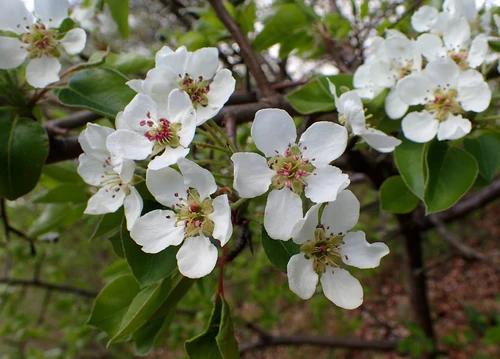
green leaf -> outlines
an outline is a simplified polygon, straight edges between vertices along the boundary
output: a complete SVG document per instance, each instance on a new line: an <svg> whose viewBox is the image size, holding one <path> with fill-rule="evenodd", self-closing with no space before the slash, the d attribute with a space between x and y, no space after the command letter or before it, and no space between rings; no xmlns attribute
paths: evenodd
<svg viewBox="0 0 500 359"><path fill-rule="evenodd" d="M142 289L131 302L121 322L119 329L113 337L109 340L108 345L125 340L138 329L144 325L153 315L164 302L168 294L172 287L172 278L166 278L161 282L155 283Z"/></svg>
<svg viewBox="0 0 500 359"><path fill-rule="evenodd" d="M86 323L90 325L101 329L107 333L111 337L118 332L122 319L133 300L139 292L140 289L138 283L132 275L125 275L116 278L102 289L96 298L94 302L90 317Z"/></svg>
<svg viewBox="0 0 500 359"><path fill-rule="evenodd" d="M191 288L193 284L197 282L196 280L185 277L179 275L172 288L165 300L162 306L158 309L153 318L155 319L167 315L179 302L187 293Z"/></svg>
<svg viewBox="0 0 500 359"><path fill-rule="evenodd" d="M72 209L69 203L52 203L45 206L42 212L39 217L35 220L28 231L28 236L32 237L36 237L50 231L56 227L63 224L67 218L71 215Z"/></svg>
<svg viewBox="0 0 500 359"><path fill-rule="evenodd" d="M121 36L125 39L128 39L129 33L129 26L128 22L129 10L129 0L106 0L111 13L112 17L117 25Z"/></svg>
<svg viewBox="0 0 500 359"><path fill-rule="evenodd" d="M408 213L415 209L419 201L419 199L408 189L401 176L393 176L385 180L380 189L380 193L381 209L388 212L395 213Z"/></svg>
<svg viewBox="0 0 500 359"><path fill-rule="evenodd" d="M142 286L146 286L164 278L172 274L177 269L177 264L176 255L179 248L175 246L170 246L156 254L151 254L143 252L140 246L135 243L126 229L122 228L121 234L122 238L122 243L125 256L134 275Z"/></svg>
<svg viewBox="0 0 500 359"><path fill-rule="evenodd" d="M105 68L94 68L81 71L69 81L68 85L57 92L58 99L65 105L75 107L87 109L105 116L111 117L115 117L118 112L123 110L136 94L136 93L125 84L129 80L116 70Z"/></svg>
<svg viewBox="0 0 500 359"><path fill-rule="evenodd" d="M500 141L498 138L491 136L482 136L478 138L471 138L465 139L464 144L466 150L473 155L478 163L480 173L486 180L491 181L494 177L500 164Z"/></svg>
<svg viewBox="0 0 500 359"><path fill-rule="evenodd" d="M30 119L20 118L10 111L0 110L0 198L5 198L13 200L31 191L35 186L40 178L41 172L49 151L49 144L47 134L40 124Z"/></svg>
<svg viewBox="0 0 500 359"><path fill-rule="evenodd" d="M429 147L427 156L428 174L428 178L426 184L424 199L427 214L443 211L454 205L473 185L478 173L478 166L474 157L466 151L459 148L449 148L446 142L433 141Z"/></svg>
<svg viewBox="0 0 500 359"><path fill-rule="evenodd" d="M500 52L500 41L496 40L489 40L488 43L491 49L496 52Z"/></svg>
<svg viewBox="0 0 500 359"><path fill-rule="evenodd" d="M77 203L82 202L86 202L89 197L83 184L64 183L56 187L37 197L34 201L36 203L47 203L70 202Z"/></svg>
<svg viewBox="0 0 500 359"><path fill-rule="evenodd" d="M262 237L261 241L265 252L270 261L281 271L286 272L289 259L294 255L300 253L300 246L296 244L291 240L285 241L271 239L263 227L262 229Z"/></svg>
<svg viewBox="0 0 500 359"><path fill-rule="evenodd" d="M234 336L234 327L230 315L230 310L226 301L219 295L214 303L214 307L207 327L204 332L185 342L185 349L187 354L190 359L239 359L238 344Z"/></svg>
<svg viewBox="0 0 500 359"><path fill-rule="evenodd" d="M172 321L176 311L176 309L174 306L167 316L155 319L147 323L135 332L133 336L134 341L136 348L136 355L145 356L149 354L155 347L158 347L165 338L165 335Z"/></svg>
<svg viewBox="0 0 500 359"><path fill-rule="evenodd" d="M306 26L309 23L307 15L295 4L284 4L279 6L273 16L269 17L269 21L265 25L263 29L256 37L253 43L253 46L256 51L261 51L281 42L285 43L286 42L293 38L295 32Z"/></svg>
<svg viewBox="0 0 500 359"><path fill-rule="evenodd" d="M80 183L84 183L82 179L77 172L77 164L73 161L65 161L57 163L50 164L43 167L42 175L62 183L74 183L72 184Z"/></svg>
<svg viewBox="0 0 500 359"><path fill-rule="evenodd" d="M135 53L131 53L120 55L110 53L106 58L105 64L110 67L111 67L124 74L129 75L135 74L139 72L145 72L154 67L155 62L154 59L147 58Z"/></svg>
<svg viewBox="0 0 500 359"><path fill-rule="evenodd" d="M418 198L423 199L424 195L426 179L426 159L427 145L413 142L404 138L403 138L401 144L396 147L394 154L395 162L400 174L401 174L402 178L408 187Z"/></svg>
<svg viewBox="0 0 500 359"><path fill-rule="evenodd" d="M124 221L124 211L122 206L117 211L113 213L109 213L102 215L90 239L93 240L98 240L107 239L119 233L121 226ZM121 241L120 244L121 247Z"/></svg>
<svg viewBox="0 0 500 359"><path fill-rule="evenodd" d="M254 31L254 25L256 18L256 3L252 1L238 9L236 20L240 26L240 27L244 34L247 34Z"/></svg>

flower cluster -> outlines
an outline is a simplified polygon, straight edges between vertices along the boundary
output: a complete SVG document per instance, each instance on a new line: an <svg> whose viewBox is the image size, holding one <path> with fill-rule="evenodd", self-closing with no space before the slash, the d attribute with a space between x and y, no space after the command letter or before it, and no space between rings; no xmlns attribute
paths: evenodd
<svg viewBox="0 0 500 359"><path fill-rule="evenodd" d="M86 43L86 32L80 28L75 28L65 33L61 33L59 29L62 23L68 16L68 0L35 0L35 18L21 0L2 1L2 10L0 14L0 28L13 36L0 36L0 69L10 69L18 67L25 62L26 57L30 58L26 70L26 81L34 87L41 88L58 81L61 65L58 59L61 55L61 48L69 55L79 54L84 48Z"/></svg>
<svg viewBox="0 0 500 359"><path fill-rule="evenodd" d="M390 89L385 99L385 110L389 118L394 119L402 118L402 130L406 138L416 142L428 142L437 136L438 140L452 140L461 138L471 131L471 122L461 114L469 111L482 112L488 108L491 98L491 92L483 76L476 68L484 63L488 50L488 43L486 34L480 34L472 38L470 22L478 16L473 0L448 0L444 2L442 13L430 6L423 6L412 16L411 23L416 32L421 33L416 40L409 39L403 34L395 30L387 31L386 38L373 38L369 51L372 55L354 74L354 85L360 97L371 100L385 89ZM419 111L409 110L411 106L421 106Z"/></svg>

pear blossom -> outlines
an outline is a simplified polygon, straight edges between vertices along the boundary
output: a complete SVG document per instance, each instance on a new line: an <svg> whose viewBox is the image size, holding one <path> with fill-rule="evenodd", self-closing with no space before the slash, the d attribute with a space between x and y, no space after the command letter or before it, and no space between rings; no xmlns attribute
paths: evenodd
<svg viewBox="0 0 500 359"><path fill-rule="evenodd" d="M357 92L351 91L344 93L339 97L337 97L335 85L329 81L330 92L334 95L337 110L341 116L339 118L339 122L344 123L350 132L363 138L366 142L369 145L378 151L385 153L394 151L395 147L402 143L400 140L388 135L381 131L368 127L365 121L365 115L362 102Z"/></svg>
<svg viewBox="0 0 500 359"><path fill-rule="evenodd" d="M475 70L471 69L461 72L459 66L452 60L448 58L431 61L420 75L410 75L401 80L397 85L397 89L400 99L409 105L425 105L424 111L407 113L402 122L402 127L405 137L415 142L428 142L437 135L438 140L451 140L460 138L471 132L471 124L469 120L462 117L461 113L466 111L481 112L488 108L491 98L491 91L481 74Z"/></svg>
<svg viewBox="0 0 500 359"><path fill-rule="evenodd" d="M109 137L114 131L113 129L95 124L89 123L86 128L79 136L79 141L84 153L79 156L79 163L78 172L85 182L89 184L100 188L89 200L84 213L97 215L115 212L123 205L127 222L127 229L131 230L137 218L140 216L143 206L143 202L140 195L133 185L134 181L134 174L136 166L134 161L121 158L109 151L106 142Z"/></svg>
<svg viewBox="0 0 500 359"><path fill-rule="evenodd" d="M59 74L61 67L59 60L61 47L70 55L76 55L84 49L86 41L86 34L83 29L75 28L62 35L58 29L63 21L68 15L68 0L34 0L36 19L21 0L1 0L0 25L0 30L10 31L14 36L0 36L0 69L13 69L24 63L27 56L30 60L26 69L26 81L34 87L41 88L59 80Z"/></svg>
<svg viewBox="0 0 500 359"><path fill-rule="evenodd" d="M279 109L265 109L257 112L251 130L251 135L257 147L265 157L255 153L236 152L231 158L234 164L234 187L242 198L252 198L265 193L271 187L271 191L268 196L264 216L264 227L271 238L282 240L289 240L294 225L302 216L302 202L300 195L304 192L305 196L315 203L320 203L335 200L338 192L347 187L350 182L348 176L339 169L328 164L343 153L347 145L347 132L344 127L330 122L316 122L305 131L296 144L297 133L293 120L287 112Z"/></svg>
<svg viewBox="0 0 500 359"><path fill-rule="evenodd" d="M215 238L223 246L228 242L232 234L231 211L228 200L227 195L219 195L213 199L209 196L214 193L217 188L213 175L207 170L184 158L180 158L177 162L181 173L169 167L154 170L148 169L146 183L149 190L158 202L172 209L169 210L154 210L139 218L132 229L131 236L137 244L141 245L143 251L147 253L157 253L172 245L176 246L183 243L176 256L179 270L184 276L191 278L198 278L208 275L215 267L217 260L217 249L209 238Z"/></svg>
<svg viewBox="0 0 500 359"><path fill-rule="evenodd" d="M151 98L144 94L137 94L134 98L117 117L117 125L120 129L109 136L108 141L109 148L123 158L135 160L142 160L151 155L157 155L147 166L151 169L157 169L174 164L178 158L186 156L189 152L189 146L194 136L196 128L196 115L189 97L185 92L175 89L169 94L166 108L160 106Z"/></svg>
<svg viewBox="0 0 500 359"><path fill-rule="evenodd" d="M369 100L373 99L379 95L385 88L374 83L371 76L372 70L371 65L372 67L373 61L372 63L364 64L358 67L353 75L353 86L355 87L355 91L358 93L361 98Z"/></svg>
<svg viewBox="0 0 500 359"><path fill-rule="evenodd" d="M127 83L132 89L139 93L144 93L151 97L161 106L171 91L176 88L183 90L189 95L197 115L197 125L200 125L216 115L227 101L234 91L236 82L229 69L223 69L216 73L219 64L217 48L203 48L193 52L188 52L184 46L178 48L175 52L165 45L155 56L156 67L149 71L145 80L132 80Z"/></svg>
<svg viewBox="0 0 500 359"><path fill-rule="evenodd" d="M474 68L482 64L485 60L488 49L488 40L486 34L481 34L475 37L471 43L471 32L469 22L463 17L459 18L450 20L447 25L441 38L434 34L422 34L417 39L417 43L420 50L424 56L428 61L433 61L441 58L448 57L455 61L463 71L469 68Z"/></svg>
<svg viewBox="0 0 500 359"><path fill-rule="evenodd" d="M445 0L442 7L443 11L439 12L436 8L428 5L421 6L411 17L411 24L415 31L420 32L432 32L439 35L443 34L450 20L465 17L468 22L473 22L477 18L478 12L476 6L475 0Z"/></svg>
<svg viewBox="0 0 500 359"><path fill-rule="evenodd" d="M385 244L380 242L369 244L365 238L365 233L361 231L348 232L358 222L360 206L359 202L351 191L345 190L339 193L335 201L326 203L322 214L320 223L318 225L318 212L322 204L313 205L303 218L293 228L292 241L300 245L300 253L291 257L287 265L287 273L290 289L302 299L310 299L315 291L319 280L325 296L337 306L347 309L354 309L360 306L363 300L363 290L359 281L343 268L343 264L363 269L379 267L381 258L389 253L389 248Z"/></svg>

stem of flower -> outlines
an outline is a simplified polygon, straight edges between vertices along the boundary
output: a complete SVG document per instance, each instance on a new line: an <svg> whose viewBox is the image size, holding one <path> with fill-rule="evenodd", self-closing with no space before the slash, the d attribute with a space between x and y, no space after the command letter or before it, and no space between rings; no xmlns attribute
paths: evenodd
<svg viewBox="0 0 500 359"><path fill-rule="evenodd" d="M216 296L217 297L221 296L223 297L224 296L223 283L223 275L224 265L226 260L227 244L223 247L222 252L222 254L219 260L219 273L218 286L218 290Z"/></svg>
<svg viewBox="0 0 500 359"><path fill-rule="evenodd" d="M232 152L226 148L210 144L200 142L196 141L193 141L192 144L200 148L210 148L221 151L225 153L229 156L233 155L232 154Z"/></svg>
<svg viewBox="0 0 500 359"><path fill-rule="evenodd" d="M227 147L227 146L217 134L211 126L207 123L206 123L202 125L205 130L210 134L217 144L218 144L222 147ZM230 153L232 153L231 150Z"/></svg>
<svg viewBox="0 0 500 359"><path fill-rule="evenodd" d="M201 159L199 160L194 160L194 162L200 165L213 165L218 166L223 168L227 168L228 166L226 163L212 159Z"/></svg>
<svg viewBox="0 0 500 359"><path fill-rule="evenodd" d="M233 153L236 152L237 152L237 150L235 146L228 136L226 132L212 120L210 120L206 123L210 126L225 140L226 144L230 149Z"/></svg>
<svg viewBox="0 0 500 359"><path fill-rule="evenodd" d="M248 198L241 198L239 199L235 202L232 204L231 205L231 210L234 210L238 208L247 201L248 201Z"/></svg>
<svg viewBox="0 0 500 359"><path fill-rule="evenodd" d="M213 176L217 178L233 179L234 178L233 175L228 174L216 173L212 173Z"/></svg>

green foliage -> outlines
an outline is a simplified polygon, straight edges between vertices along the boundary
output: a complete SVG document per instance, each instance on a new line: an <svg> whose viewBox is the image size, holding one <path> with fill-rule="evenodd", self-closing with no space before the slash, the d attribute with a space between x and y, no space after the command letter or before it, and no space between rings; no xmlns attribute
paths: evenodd
<svg viewBox="0 0 500 359"><path fill-rule="evenodd" d="M404 181L408 187L415 195L421 199L423 199L424 195L426 178L426 161L427 145L416 143L406 139L402 139L402 143L396 147L394 154L395 163Z"/></svg>
<svg viewBox="0 0 500 359"><path fill-rule="evenodd" d="M281 271L286 272L289 259L294 255L300 253L300 246L296 244L291 240L285 241L271 239L263 227L262 228L262 245L267 256L272 263Z"/></svg>
<svg viewBox="0 0 500 359"><path fill-rule="evenodd" d="M466 150L473 155L477 162L479 167L479 173L488 181L492 181L500 165L500 139L496 137L486 135L478 138L471 138L465 139L464 144Z"/></svg>
<svg viewBox="0 0 500 359"><path fill-rule="evenodd" d="M116 70L105 68L85 69L79 73L70 80L67 86L57 91L58 99L64 104L68 106L91 110L104 116L115 117L118 112L123 110L126 105L130 102L136 93L125 84L129 80Z"/></svg>
<svg viewBox="0 0 500 359"><path fill-rule="evenodd" d="M385 180L380 189L380 197L381 209L393 213L408 213L415 209L419 201L419 199L408 189L401 176L393 176Z"/></svg>
<svg viewBox="0 0 500 359"><path fill-rule="evenodd" d="M49 149L48 137L45 131L38 123L33 120L25 118L21 118L11 111L0 110L0 198L5 198L13 200L31 191L36 185L40 177L43 166L48 155Z"/></svg>
<svg viewBox="0 0 500 359"><path fill-rule="evenodd" d="M129 36L129 26L128 22L129 10L129 0L105 0L110 10L112 16L118 27L118 30L121 36L126 40Z"/></svg>

